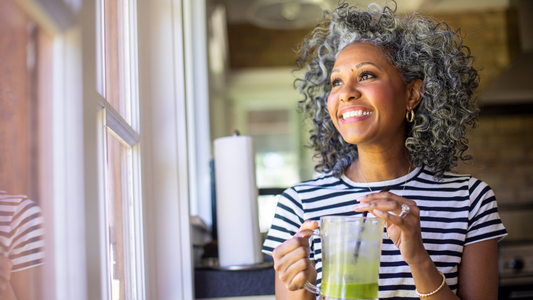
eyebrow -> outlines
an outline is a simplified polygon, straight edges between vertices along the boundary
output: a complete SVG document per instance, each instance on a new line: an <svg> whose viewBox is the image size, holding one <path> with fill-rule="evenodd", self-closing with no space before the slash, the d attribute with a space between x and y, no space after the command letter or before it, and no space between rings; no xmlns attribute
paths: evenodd
<svg viewBox="0 0 533 300"><path fill-rule="evenodd" d="M369 64L374 66L380 70L383 70L380 68L375 64L371 62L362 62L356 65L356 67L357 69L364 65L365 65ZM332 73L339 72L340 72L340 69L334 69L333 68Z"/></svg>

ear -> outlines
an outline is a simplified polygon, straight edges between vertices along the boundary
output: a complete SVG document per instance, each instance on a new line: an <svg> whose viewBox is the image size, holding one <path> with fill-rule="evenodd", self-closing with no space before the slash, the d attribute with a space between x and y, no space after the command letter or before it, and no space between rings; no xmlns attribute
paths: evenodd
<svg viewBox="0 0 533 300"><path fill-rule="evenodd" d="M421 84L424 82L420 79L415 79L415 80L408 84L408 93L409 97L407 101L407 105L406 110L413 109L417 107L420 103L424 95L425 91L425 87Z"/></svg>

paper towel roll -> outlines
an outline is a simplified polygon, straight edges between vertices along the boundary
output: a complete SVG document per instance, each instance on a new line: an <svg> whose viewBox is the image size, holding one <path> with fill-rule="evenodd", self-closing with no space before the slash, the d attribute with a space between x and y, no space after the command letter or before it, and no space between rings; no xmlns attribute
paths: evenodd
<svg viewBox="0 0 533 300"><path fill-rule="evenodd" d="M255 170L255 152L252 138L245 136L235 136L216 139L214 145L217 215L219 262L222 267L258 264L263 262L261 250L261 235L259 229L257 201L257 192Z"/></svg>

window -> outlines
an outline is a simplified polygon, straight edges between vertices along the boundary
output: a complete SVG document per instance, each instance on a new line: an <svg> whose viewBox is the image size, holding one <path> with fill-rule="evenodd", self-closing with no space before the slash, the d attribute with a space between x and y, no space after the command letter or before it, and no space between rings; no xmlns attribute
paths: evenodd
<svg viewBox="0 0 533 300"><path fill-rule="evenodd" d="M43 265L45 261L45 230L43 214L53 209L47 203L52 194L51 187L49 162L51 158L50 152L51 122L52 112L50 108L51 62L52 58L51 53L52 39L15 0L0 1L0 227L0 255L2 259L0 270L5 271L5 262L8 258L12 263L10 283L0 298L5 299L42 299L43 286Z"/></svg>
<svg viewBox="0 0 533 300"><path fill-rule="evenodd" d="M99 17L101 29L97 31L97 41L100 47L97 51L102 54L98 63L97 89L101 95L100 104L103 110L99 113L100 131L98 136L100 162L102 187L104 191L100 200L103 214L102 218L103 234L100 238L103 242L103 288L103 299L144 299L143 259L142 246L143 240L142 229L142 201L140 183L140 154L141 148L138 129L138 113L136 27L136 2L132 0L104 0L100 2Z"/></svg>
<svg viewBox="0 0 533 300"><path fill-rule="evenodd" d="M185 67L184 31L192 41L204 37L191 34L191 20L184 17L191 8L194 0L175 1L129 0L82 1L78 0L0 0L0 192L0 206L16 209L15 201L23 202L31 213L30 220L39 222L25 245L31 245L31 255L22 262L16 260L17 270L11 275L22 279L12 281L18 300L117 299L193 299L189 222L189 149L195 151L195 144L188 144L185 78L188 74ZM8 228L5 224L6 214L0 214L0 230ZM144 33L137 34L137 19L142 20ZM138 65L137 46L143 47L143 56ZM35 267L22 270L30 260L36 262ZM10 247L0 247L0 255L11 255L5 251ZM0 235L0 243L7 244L5 238Z"/></svg>
<svg viewBox="0 0 533 300"><path fill-rule="evenodd" d="M263 69L233 71L229 83L227 98L231 100L233 128L238 128L241 133L253 137L256 153L255 160L256 164L257 184L259 191L258 203L260 231L265 234L270 227L274 216L279 194L285 189L300 181L312 179L314 171L312 157L315 151L304 146L309 142L309 127L302 124L301 116L296 108L301 97L291 84L295 78L291 68L267 68Z"/></svg>

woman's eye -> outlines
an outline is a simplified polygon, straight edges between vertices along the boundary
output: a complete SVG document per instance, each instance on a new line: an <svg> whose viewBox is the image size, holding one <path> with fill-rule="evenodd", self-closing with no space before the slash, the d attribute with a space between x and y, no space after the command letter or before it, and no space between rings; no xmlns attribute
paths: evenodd
<svg viewBox="0 0 533 300"><path fill-rule="evenodd" d="M333 88L334 87L339 86L343 83L342 82L340 79L334 79L331 84Z"/></svg>
<svg viewBox="0 0 533 300"><path fill-rule="evenodd" d="M375 78L374 74L368 73L363 73L360 78L361 82L362 81L370 79Z"/></svg>

